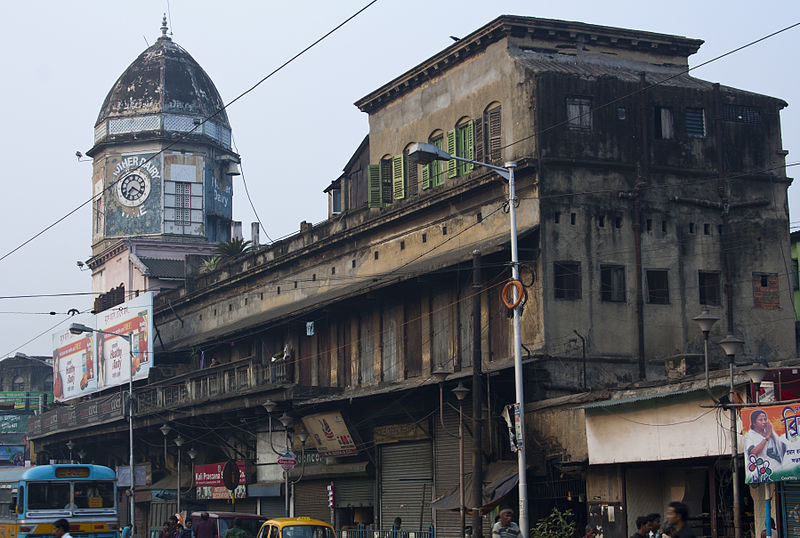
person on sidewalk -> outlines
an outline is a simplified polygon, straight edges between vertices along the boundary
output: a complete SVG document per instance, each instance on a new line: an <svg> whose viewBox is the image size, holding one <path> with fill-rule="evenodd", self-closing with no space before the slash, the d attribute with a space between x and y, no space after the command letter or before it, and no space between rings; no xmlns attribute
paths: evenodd
<svg viewBox="0 0 800 538"><path fill-rule="evenodd" d="M681 502L673 501L668 505L667 518L669 524L673 531L668 535L672 538L697 538L688 524L689 512L687 505Z"/></svg>
<svg viewBox="0 0 800 538"><path fill-rule="evenodd" d="M649 537L650 527L650 522L647 516L638 516L635 523L637 528L637 532L632 535L631 538L645 538Z"/></svg>
<svg viewBox="0 0 800 538"><path fill-rule="evenodd" d="M216 524L210 520L208 512L202 512L201 515L200 520L194 529L195 538L218 538L218 533Z"/></svg>
<svg viewBox="0 0 800 538"><path fill-rule="evenodd" d="M514 522L512 520L514 513L510 507L503 507L500 511L500 520L492 527L492 538L521 538L521 532L519 526Z"/></svg>
<svg viewBox="0 0 800 538"><path fill-rule="evenodd" d="M65 519L59 519L53 523L54 529L54 534L56 538L72 538L69 532L69 522Z"/></svg>

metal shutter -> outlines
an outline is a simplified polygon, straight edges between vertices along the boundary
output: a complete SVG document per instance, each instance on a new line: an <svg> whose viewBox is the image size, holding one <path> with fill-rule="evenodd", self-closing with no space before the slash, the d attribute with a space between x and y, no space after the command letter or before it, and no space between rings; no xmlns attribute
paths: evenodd
<svg viewBox="0 0 800 538"><path fill-rule="evenodd" d="M261 504L259 513L264 516L269 518L284 517L285 511L285 501L283 496L279 497L261 497L260 500Z"/></svg>
<svg viewBox="0 0 800 538"><path fill-rule="evenodd" d="M294 486L294 516L305 516L324 521L330 521L330 508L328 507L327 486L329 482L320 480L302 480Z"/></svg>
<svg viewBox="0 0 800 538"><path fill-rule="evenodd" d="M442 430L442 422L437 415L435 425L434 449L435 457L435 497L437 498L459 487L459 439L452 436L458 434L458 411L454 409L445 402L443 416L446 432ZM458 538L460 527L460 513L456 511L442 510L437 510L434 515L437 538ZM472 437L467 429L471 427L471 399L467 398L464 403L463 410L465 424L464 431L464 462L465 476L472 471ZM466 515L466 525L471 526L471 516ZM445 397L450 396L449 391L445 390ZM465 499L469 493L465 492Z"/></svg>
<svg viewBox="0 0 800 538"><path fill-rule="evenodd" d="M426 529L431 525L431 511L429 504L432 498L432 458L430 442L426 442L394 444L381 447L380 518L382 529L391 529L395 517L401 517L403 530Z"/></svg>
<svg viewBox="0 0 800 538"><path fill-rule="evenodd" d="M786 538L795 538L800 537L800 484L792 482L783 482L783 521L785 533Z"/></svg>
<svg viewBox="0 0 800 538"><path fill-rule="evenodd" d="M370 478L348 478L334 480L335 501L336 507L375 507L374 498L374 480Z"/></svg>
<svg viewBox="0 0 800 538"><path fill-rule="evenodd" d="M177 504L174 502L154 502L150 504L149 523L148 536L157 536L162 531L163 524L168 518L170 515L174 515L177 511ZM141 510L138 505L136 513L138 521Z"/></svg>

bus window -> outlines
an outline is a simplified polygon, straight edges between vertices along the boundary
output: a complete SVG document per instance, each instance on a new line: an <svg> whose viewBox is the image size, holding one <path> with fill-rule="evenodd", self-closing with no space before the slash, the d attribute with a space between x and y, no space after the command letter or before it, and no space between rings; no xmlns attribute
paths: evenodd
<svg viewBox="0 0 800 538"><path fill-rule="evenodd" d="M112 481L89 481L85 482L74 482L74 502L77 509L110 508L114 508L114 486Z"/></svg>
<svg viewBox="0 0 800 538"><path fill-rule="evenodd" d="M24 501L24 489L25 489L23 485L20 485L18 491L18 495L16 507L16 510L18 514L22 514L23 513Z"/></svg>
<svg viewBox="0 0 800 538"><path fill-rule="evenodd" d="M59 510L68 509L70 504L70 483L55 483L57 482L41 483L34 482L28 484L28 504L27 508L30 510Z"/></svg>

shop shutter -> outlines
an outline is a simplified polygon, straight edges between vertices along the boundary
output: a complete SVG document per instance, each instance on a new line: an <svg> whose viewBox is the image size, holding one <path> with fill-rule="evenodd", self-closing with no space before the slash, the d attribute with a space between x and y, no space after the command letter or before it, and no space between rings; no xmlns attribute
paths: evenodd
<svg viewBox="0 0 800 538"><path fill-rule="evenodd" d="M373 478L349 478L345 479L334 479L335 503L337 507L374 507L374 491L375 487Z"/></svg>
<svg viewBox="0 0 800 538"><path fill-rule="evenodd" d="M321 480L302 480L294 486L294 516L305 516L324 521L330 521L330 508L328 507L327 486L329 482Z"/></svg>
<svg viewBox="0 0 800 538"><path fill-rule="evenodd" d="M796 538L800 537L800 484L791 482L783 482L783 523L785 531L784 535L788 538Z"/></svg>
<svg viewBox="0 0 800 538"><path fill-rule="evenodd" d="M150 504L149 523L149 531L148 536L158 535L163 529L163 523L167 520L170 515L174 515L177 511L177 504L174 502L154 502ZM137 506L137 517L140 510L139 506Z"/></svg>
<svg viewBox="0 0 800 538"><path fill-rule="evenodd" d="M268 518L284 517L285 511L285 501L283 496L278 497L264 497L260 498L260 514Z"/></svg>
<svg viewBox="0 0 800 538"><path fill-rule="evenodd" d="M459 438L452 436L458 434L458 411L446 403L444 405L443 419L446 432L442 428L442 421L437 417L434 440L435 466L435 497L437 498L459 487ZM437 538L458 538L460 530L460 515L458 511L438 510L434 515ZM464 401L463 412L465 423L464 432L464 462L465 476L472 471L472 437L467 429L471 427L471 402L469 397ZM450 397L450 403L456 406L454 398L445 387L444 398ZM471 525L471 516L466 516L466 526Z"/></svg>
<svg viewBox="0 0 800 538"><path fill-rule="evenodd" d="M381 529L391 529L395 517L401 517L403 530L427 529L431 523L431 511L429 504L432 499L432 464L431 443L427 442L386 445L381 448L380 513Z"/></svg>

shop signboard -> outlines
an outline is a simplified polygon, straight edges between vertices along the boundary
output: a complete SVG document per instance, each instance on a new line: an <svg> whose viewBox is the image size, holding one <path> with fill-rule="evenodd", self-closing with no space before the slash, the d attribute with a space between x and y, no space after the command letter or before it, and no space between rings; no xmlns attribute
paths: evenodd
<svg viewBox="0 0 800 538"><path fill-rule="evenodd" d="M196 465L194 473L195 475L195 485L199 487L214 486L224 487L224 478L223 473L226 462L201 465ZM246 480L245 463L237 460L236 464L239 469L239 486L246 485Z"/></svg>
<svg viewBox="0 0 800 538"><path fill-rule="evenodd" d="M80 315L70 319L71 323L78 323L99 331L117 334L105 334L96 332L74 335L67 329L61 329L53 334L54 400L62 402L128 383L132 374L134 380L147 378L152 365L153 333L152 317L153 292L148 292L96 315ZM128 338L116 335L130 335L130 346Z"/></svg>
<svg viewBox="0 0 800 538"><path fill-rule="evenodd" d="M335 411L306 416L302 420L306 430L314 440L317 449L320 455L327 456L356 455L358 450L340 411Z"/></svg>
<svg viewBox="0 0 800 538"><path fill-rule="evenodd" d="M742 409L741 416L744 435L743 447L745 468L746 483L751 484L757 483L800 480L800 404L753 407Z"/></svg>

